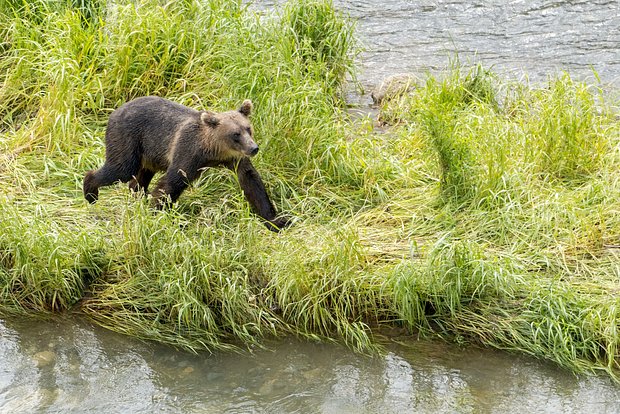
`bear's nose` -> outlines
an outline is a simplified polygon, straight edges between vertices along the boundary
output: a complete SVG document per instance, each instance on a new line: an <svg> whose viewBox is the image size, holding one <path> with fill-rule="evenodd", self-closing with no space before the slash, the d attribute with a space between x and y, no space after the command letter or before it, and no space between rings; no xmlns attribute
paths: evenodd
<svg viewBox="0 0 620 414"><path fill-rule="evenodd" d="M250 151L250 155L252 156L256 155L259 151L259 147L257 146L255 147Z"/></svg>

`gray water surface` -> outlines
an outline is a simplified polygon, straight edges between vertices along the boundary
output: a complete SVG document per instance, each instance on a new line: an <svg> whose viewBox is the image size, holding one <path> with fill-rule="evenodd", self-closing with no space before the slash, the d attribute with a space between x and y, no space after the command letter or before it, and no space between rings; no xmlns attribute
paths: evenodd
<svg viewBox="0 0 620 414"><path fill-rule="evenodd" d="M392 73L409 72L419 74L445 69L456 56L464 63L479 62L505 76L521 78L524 74L532 79L543 80L562 71L566 71L579 78L592 77L592 70L597 71L603 82L620 86L620 2L607 0L592 1L490 0L468 2L449 0L428 1L386 0L381 1L365 0L337 0L336 4L358 21L358 29L368 50L362 55L363 81L368 83Z"/></svg>
<svg viewBox="0 0 620 414"><path fill-rule="evenodd" d="M77 317L61 317L48 321L26 319L0 321L0 413L360 413L585 413L620 413L620 389L604 377L577 377L548 363L517 355L473 348L462 349L437 342L422 342L402 337L409 345L390 344L385 355L372 357L358 355L338 345L318 344L286 339L268 344L270 349L241 353L193 354L150 343L142 342L98 328Z"/></svg>

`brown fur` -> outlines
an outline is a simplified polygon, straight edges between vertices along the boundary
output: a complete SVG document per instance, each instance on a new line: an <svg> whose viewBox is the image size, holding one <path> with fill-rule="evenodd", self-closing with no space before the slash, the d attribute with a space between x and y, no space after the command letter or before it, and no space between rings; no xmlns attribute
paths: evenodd
<svg viewBox="0 0 620 414"><path fill-rule="evenodd" d="M130 190L146 192L153 176L158 171L166 172L152 192L154 206L159 208L170 202L175 202L188 185L198 177L205 168L223 166L236 171L244 193L256 213L266 220L267 228L276 231L288 225L289 221L284 218L278 218L258 173L248 159L258 153L258 147L253 139L253 131L249 118L252 108L252 102L246 99L238 110L219 113L195 110L158 97L143 97L126 103L111 114L106 131L106 162L99 170L87 172L84 179L84 195L89 202L94 203L98 198L99 188L118 181L129 182Z"/></svg>

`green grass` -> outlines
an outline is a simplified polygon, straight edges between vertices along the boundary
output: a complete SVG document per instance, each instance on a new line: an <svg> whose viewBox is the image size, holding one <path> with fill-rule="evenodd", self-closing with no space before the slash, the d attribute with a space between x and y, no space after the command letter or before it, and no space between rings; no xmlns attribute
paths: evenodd
<svg viewBox="0 0 620 414"><path fill-rule="evenodd" d="M0 12L0 160L0 313L82 311L98 324L126 334L197 351L260 345L264 337L294 335L310 339L341 341L361 353L376 350L375 334L384 326L401 326L420 336L440 337L459 343L475 343L544 357L577 372L603 371L617 380L620 356L618 346L620 223L620 125L617 102L609 102L598 86L575 81L567 74L553 75L541 86L502 80L483 67L452 67L381 107L381 118L392 125L379 134L370 119L349 121L342 95L347 76L355 77L354 61L358 50L352 23L333 9L330 1L290 1L268 15L257 15L240 1L184 1L54 2L2 2ZM250 97L256 106L252 117L261 151L255 162L278 209L296 218L293 226L280 234L270 233L250 210L231 172L210 170L169 211L152 212L146 200L132 197L124 185L103 188L99 202L91 206L82 198L81 183L85 171L101 166L104 158L103 134L110 111L129 99L154 93L197 108L228 110Z"/></svg>

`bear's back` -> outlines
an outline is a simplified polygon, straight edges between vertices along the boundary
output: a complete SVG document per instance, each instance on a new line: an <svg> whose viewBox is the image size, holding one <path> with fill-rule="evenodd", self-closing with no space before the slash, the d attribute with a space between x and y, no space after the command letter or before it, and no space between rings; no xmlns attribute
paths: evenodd
<svg viewBox="0 0 620 414"><path fill-rule="evenodd" d="M193 109L160 97L152 96L148 96L135 99L124 104L115 110L110 116L109 122L114 122L131 126L137 125L146 126L165 126L172 128L193 118L196 119L199 117L199 112Z"/></svg>
<svg viewBox="0 0 620 414"><path fill-rule="evenodd" d="M193 109L159 97L147 96L130 101L117 108L109 117L105 140L111 141L124 140L131 140L141 142L152 141L163 143L170 141L181 126L189 122L198 122L200 118L200 113Z"/></svg>

